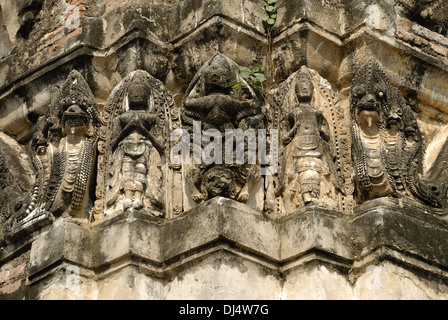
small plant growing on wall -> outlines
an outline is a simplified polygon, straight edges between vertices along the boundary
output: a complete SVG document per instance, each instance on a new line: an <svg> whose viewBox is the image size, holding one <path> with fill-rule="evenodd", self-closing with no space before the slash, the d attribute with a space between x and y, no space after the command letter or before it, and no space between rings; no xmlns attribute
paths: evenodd
<svg viewBox="0 0 448 320"><path fill-rule="evenodd" d="M261 87L263 82L267 79L266 78L264 74L260 72L261 66L260 64L256 64L251 68L240 66L240 75L243 79L256 86L257 86ZM227 85L227 87L230 87L235 90L239 90L247 86L246 84L239 82L232 82Z"/></svg>
<svg viewBox="0 0 448 320"><path fill-rule="evenodd" d="M270 57L272 53L271 46L272 46L271 29L276 22L277 16L277 7L276 9L277 0L264 0L264 7L265 13L261 19L267 33L268 47L268 53ZM263 90L263 84L266 80L266 76L261 72L260 73L261 65L256 63L252 68L244 67L240 66L240 74L241 78ZM246 84L239 82L230 82L227 86L235 90L239 90L247 86ZM270 67L271 62L269 57L268 62L268 71L272 69Z"/></svg>
<svg viewBox="0 0 448 320"><path fill-rule="evenodd" d="M277 0L264 0L264 7L265 13L261 19L266 32L267 41L268 45L267 60L267 64L266 68L268 77L272 80L272 29L275 24L277 20Z"/></svg>
<svg viewBox="0 0 448 320"><path fill-rule="evenodd" d="M265 10L265 15L262 16L262 20L264 25L266 29L270 29L275 24L277 16L277 10L275 6L277 1L278 0L265 0L264 8Z"/></svg>

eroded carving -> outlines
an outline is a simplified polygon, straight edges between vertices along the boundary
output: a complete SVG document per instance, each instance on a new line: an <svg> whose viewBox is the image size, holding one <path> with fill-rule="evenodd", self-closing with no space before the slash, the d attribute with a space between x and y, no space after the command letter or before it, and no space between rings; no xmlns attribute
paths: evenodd
<svg viewBox="0 0 448 320"><path fill-rule="evenodd" d="M412 1L410 0L396 0L396 3L404 8L406 14L412 21L416 21L420 23L426 27L439 33L444 35L448 35L448 12L447 14L448 5L445 1L439 0Z"/></svg>
<svg viewBox="0 0 448 320"><path fill-rule="evenodd" d="M92 92L81 74L74 69L69 75L60 90L59 97L54 104L49 106L46 115L39 118L36 132L30 143L30 153L36 176L34 186L26 196L21 207L16 213L10 224L9 237L13 237L22 232L30 232L52 222L56 216L66 213L76 218L88 219L93 200L91 192L96 156L96 146L98 138L99 116Z"/></svg>
<svg viewBox="0 0 448 320"><path fill-rule="evenodd" d="M422 176L423 140L413 111L405 102L398 89L392 87L388 78L377 61L372 58L359 69L352 82L350 114L351 113L351 125L353 140L352 144L354 161L356 168L356 194L359 202L374 198L387 196L400 197L406 196L418 199L427 204L438 207L440 206L436 192L431 183Z"/></svg>
<svg viewBox="0 0 448 320"><path fill-rule="evenodd" d="M425 175L426 180L432 182L432 186L429 187L433 189L431 193L434 194L434 193L438 195L438 202L446 215L446 208L448 208L448 140L445 140L433 164L430 166Z"/></svg>
<svg viewBox="0 0 448 320"><path fill-rule="evenodd" d="M281 148L280 157L280 171L277 177L271 178L278 180L271 183L277 187L267 191L267 198L269 205L269 212L288 213L312 204L345 211L345 205L349 205L346 194L351 195L350 190L345 189L345 177L349 186L349 169L342 170L348 164L340 155L348 150L340 142L343 138L347 139L347 132L343 132L344 124L344 114L329 86L317 73L304 66L290 77L273 93L273 99L269 108L271 125L280 129ZM335 113L339 111L339 118Z"/></svg>
<svg viewBox="0 0 448 320"><path fill-rule="evenodd" d="M173 128L173 121L179 117L173 113L173 100L161 82L142 70L138 70L133 72L120 82L108 98L103 115L102 137L100 145L99 170L98 178L96 212L108 215L112 215L128 210L139 210L143 209L155 216L163 216L167 213L165 207L167 202L165 190L167 177L163 176L167 165L165 152L169 150L169 130Z"/></svg>
<svg viewBox="0 0 448 320"><path fill-rule="evenodd" d="M195 163L193 155L191 165L184 165L189 192L189 196L196 204L216 196L228 197L244 203L254 199L257 192L254 187L261 182L259 162L248 160L249 144L256 148L256 141L252 141L241 147L231 142L232 150L225 149L230 146L223 142L238 136L250 133L257 136L257 130L266 128L259 97L254 89L243 79L239 75L239 68L237 64L223 55L218 53L203 65L192 81L182 101L182 125L191 135L190 140L197 144L198 149L204 150L217 140L221 141L220 150L213 150L221 155L212 152L210 164L201 159ZM227 85L235 80L245 85L242 90L233 90ZM211 134L215 140L211 141L202 139L198 142L192 137L195 133L202 137ZM244 160L240 163L236 164L236 155L239 151L244 153ZM226 136L230 130L235 136L231 137ZM193 154L195 149L193 145Z"/></svg>
<svg viewBox="0 0 448 320"><path fill-rule="evenodd" d="M73 215L79 217L84 217L89 208L90 192L96 157L96 150L98 138L99 118L97 109L93 95L84 78L76 71L72 71L69 76L61 91L61 104L59 105L58 120L60 131L54 133L54 127L50 139L49 147L57 146L57 148L48 150L54 155L51 175L59 176L54 185L48 187L51 189L47 205L48 211L57 213L61 213L67 210ZM59 136L61 136L60 142L58 144Z"/></svg>
<svg viewBox="0 0 448 320"><path fill-rule="evenodd" d="M15 219L27 200L28 195L27 193L34 183L34 174L32 164L27 152L26 148L18 143L12 138L1 132L0 133L0 244L5 236L6 240L10 240L10 236Z"/></svg>

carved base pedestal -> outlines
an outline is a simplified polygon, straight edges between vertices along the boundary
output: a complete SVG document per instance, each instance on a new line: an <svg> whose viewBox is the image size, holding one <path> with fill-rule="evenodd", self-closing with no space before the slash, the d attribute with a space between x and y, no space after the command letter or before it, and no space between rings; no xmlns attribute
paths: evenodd
<svg viewBox="0 0 448 320"><path fill-rule="evenodd" d="M33 232L43 228L48 225L52 223L55 219L51 213L47 211L35 211L25 218L14 225L10 233L6 234L5 238L7 242L11 242L16 241L23 237L28 238L32 235Z"/></svg>
<svg viewBox="0 0 448 320"><path fill-rule="evenodd" d="M448 223L436 215L405 202L384 198L365 203L351 216L311 206L280 219L274 219L233 200L218 197L206 202L183 215L168 222L162 222L149 214L129 212L95 225L82 224L70 218L57 220L49 230L40 234L31 245L29 262L28 283L21 292L28 299L269 299L448 299L448 274L444 271L448 265Z"/></svg>

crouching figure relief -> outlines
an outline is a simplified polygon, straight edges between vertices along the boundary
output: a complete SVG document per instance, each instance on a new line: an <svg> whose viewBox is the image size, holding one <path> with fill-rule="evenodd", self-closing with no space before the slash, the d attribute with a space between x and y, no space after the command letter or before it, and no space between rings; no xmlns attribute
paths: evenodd
<svg viewBox="0 0 448 320"><path fill-rule="evenodd" d="M155 216L164 216L165 197L163 168L165 161L165 144L163 131L166 115L172 104L172 100L161 82L154 78L145 71L139 70L133 72L120 82L112 92L105 106L101 136L97 192L96 213L111 215L129 210L139 210L143 209Z"/></svg>
<svg viewBox="0 0 448 320"><path fill-rule="evenodd" d="M263 208L263 192L259 164L250 152L249 144L255 152L257 130L266 128L259 98L253 88L239 76L239 68L237 64L223 55L218 53L203 65L192 81L182 101L182 126L189 134L193 144L190 164L184 165L184 170L186 174L187 197L191 203L190 207L216 196L228 197L257 208ZM232 90L229 84L236 81L246 84L242 90ZM250 141L243 146L236 141L244 135ZM209 155L204 158L201 154Z"/></svg>

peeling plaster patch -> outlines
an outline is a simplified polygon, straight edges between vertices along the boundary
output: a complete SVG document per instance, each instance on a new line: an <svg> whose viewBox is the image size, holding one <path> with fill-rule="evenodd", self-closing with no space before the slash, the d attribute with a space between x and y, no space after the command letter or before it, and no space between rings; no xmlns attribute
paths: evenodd
<svg viewBox="0 0 448 320"><path fill-rule="evenodd" d="M441 129L439 133L434 137L429 145L426 150L425 157L423 165L424 170L424 174L426 174L431 167L433 166L434 162L438 157L441 150L441 149L446 141L446 137L448 136L448 126L445 126L445 127Z"/></svg>
<svg viewBox="0 0 448 320"><path fill-rule="evenodd" d="M380 270L377 266L373 265L369 265L366 269L364 273L367 275L366 281L365 287L370 290L375 290L380 289L383 285L381 281Z"/></svg>
<svg viewBox="0 0 448 320"><path fill-rule="evenodd" d="M0 43L0 58L3 58L6 52L6 48L4 43L2 40Z"/></svg>
<svg viewBox="0 0 448 320"><path fill-rule="evenodd" d="M5 83L8 73L10 68L9 65L5 65L4 67L0 69L0 87L2 87Z"/></svg>
<svg viewBox="0 0 448 320"><path fill-rule="evenodd" d="M381 12L378 6L376 5L369 5L366 9L366 15L367 13L366 22L365 20L366 26L370 29L380 29L381 19Z"/></svg>

